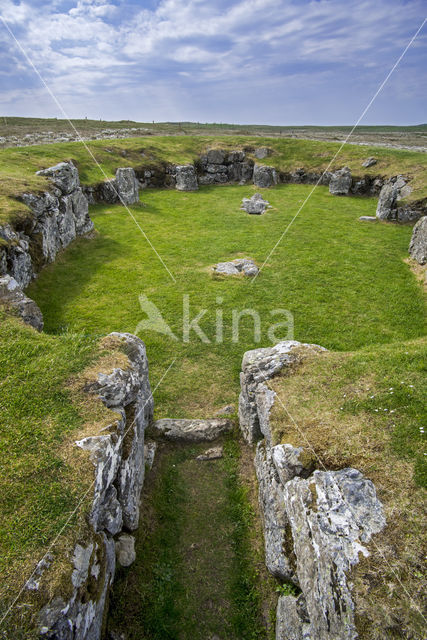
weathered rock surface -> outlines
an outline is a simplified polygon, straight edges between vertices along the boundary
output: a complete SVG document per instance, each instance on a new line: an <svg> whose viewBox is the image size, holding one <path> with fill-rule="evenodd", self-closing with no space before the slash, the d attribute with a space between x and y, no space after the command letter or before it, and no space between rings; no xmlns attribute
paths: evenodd
<svg viewBox="0 0 427 640"><path fill-rule="evenodd" d="M276 614L276 640L317 640L311 635L310 628L309 619L304 613L305 603L302 595L298 598L291 596L279 596Z"/></svg>
<svg viewBox="0 0 427 640"><path fill-rule="evenodd" d="M193 191L198 190L198 183L194 165L178 165L176 168L176 189L182 191Z"/></svg>
<svg viewBox="0 0 427 640"><path fill-rule="evenodd" d="M339 471L316 471L307 479L295 478L284 485L284 507L291 526L298 580L305 599L310 625L310 635L317 640L328 640L335 638L352 640L358 637L354 621L354 606L347 577L352 567L358 562L360 553L365 556L369 555L366 545L374 534L380 532L386 524L382 507L376 496L374 485L355 469L346 469Z"/></svg>
<svg viewBox="0 0 427 640"><path fill-rule="evenodd" d="M25 193L20 197L30 210L25 225L25 232L14 230L10 224L0 226L0 237L3 241L0 245L0 275L10 274L22 288L26 287L44 265L54 260L59 250L65 247L78 236L92 231L93 225L88 212L88 202L80 186L77 168L70 162L64 162L37 173L47 176L53 184L53 191L40 194Z"/></svg>
<svg viewBox="0 0 427 640"><path fill-rule="evenodd" d="M197 420L199 419L161 419L154 422L150 430L153 436L161 437L168 440L177 441L197 442L212 441L224 434L229 432L233 429L233 425L232 421L225 419Z"/></svg>
<svg viewBox="0 0 427 640"><path fill-rule="evenodd" d="M25 295L16 280L8 275L0 277L0 303L4 303L8 307L16 310L19 315L25 323L30 325L38 331L42 331L44 323L42 313L36 303Z"/></svg>
<svg viewBox="0 0 427 640"><path fill-rule="evenodd" d="M427 216L423 216L415 225L413 231L409 247L410 256L420 264L423 265L427 263Z"/></svg>
<svg viewBox="0 0 427 640"><path fill-rule="evenodd" d="M376 222L377 220L378 219L374 216L360 216L359 219L360 221L365 222Z"/></svg>
<svg viewBox="0 0 427 640"><path fill-rule="evenodd" d="M219 459L223 457L223 447L214 447L207 450L202 454L196 457L197 460L202 461L207 461L212 460Z"/></svg>
<svg viewBox="0 0 427 640"><path fill-rule="evenodd" d="M367 168L368 168L377 164L377 159L374 157L369 157L364 162L363 161L361 166Z"/></svg>
<svg viewBox="0 0 427 640"><path fill-rule="evenodd" d="M263 214L267 208L271 208L269 202L264 199L261 194L257 193L250 198L243 198L242 203L241 209L245 210L248 214Z"/></svg>
<svg viewBox="0 0 427 640"><path fill-rule="evenodd" d="M270 155L272 154L272 150L269 148L265 147L262 147L255 149L254 154L257 159L264 159Z"/></svg>
<svg viewBox="0 0 427 640"><path fill-rule="evenodd" d="M237 275L242 274L250 277L258 275L259 270L254 261L250 258L241 258L243 259L238 259L228 262L222 262L217 264L213 266L213 271L218 274L227 275Z"/></svg>
<svg viewBox="0 0 427 640"><path fill-rule="evenodd" d="M116 169L115 178L107 180L100 184L97 190L97 195L96 200L111 204L120 203L126 205L134 204L139 202L139 182L136 176L134 169L130 167Z"/></svg>
<svg viewBox="0 0 427 640"><path fill-rule="evenodd" d="M329 184L329 190L331 194L336 195L348 195L352 184L352 178L350 169L347 167L343 167L343 168L333 173L332 173Z"/></svg>
<svg viewBox="0 0 427 640"><path fill-rule="evenodd" d="M148 377L148 369L145 347L141 340L129 334L113 333L112 338L122 343L129 360L129 366L125 369L115 369L110 375L100 374L98 380L90 388L91 392L100 396L105 405L117 412L117 420L99 435L85 438L76 444L89 452L95 468L95 478L93 500L89 518L90 528L90 540L76 545L72 560L72 571L70 577L70 594L65 601L62 595L57 596L43 608L40 614L40 635L51 640L100 640L107 596L115 574L116 546L112 536L118 534L124 526L127 531L136 529L138 523L140 494L144 475L144 432L152 416L153 402ZM120 562L127 566L134 556L131 536L126 533L118 536L117 553Z"/></svg>
<svg viewBox="0 0 427 640"><path fill-rule="evenodd" d="M263 521L265 549L265 560L267 568L272 575L281 580L291 581L297 584L295 559L293 555L292 542L289 538L290 534L290 525L284 507L284 497L282 485L272 458L270 447L266 446L265 442L261 441L257 446L255 460L255 467L258 480L260 509Z"/></svg>
<svg viewBox="0 0 427 640"><path fill-rule="evenodd" d="M37 172L37 175L47 176L52 182L64 195L69 194L76 190L80 185L78 170L71 161L67 162L61 162L54 166Z"/></svg>
<svg viewBox="0 0 427 640"><path fill-rule="evenodd" d="M309 353L325 351L322 347L288 340L271 347L252 350L245 353L242 362L242 371L240 375L241 391L239 398L239 421L243 436L247 442L252 443L264 435L269 439L269 428L267 416L269 412L268 407L272 402L272 392L264 383L284 369L299 361L303 356L304 352ZM258 409L258 402L263 394L266 401L261 411L261 424Z"/></svg>
<svg viewBox="0 0 427 640"><path fill-rule="evenodd" d="M154 441L146 441L144 447L144 457L145 465L148 470L151 470L153 466L156 452L157 450L157 443Z"/></svg>
<svg viewBox="0 0 427 640"><path fill-rule="evenodd" d="M255 186L262 188L268 188L277 184L278 180L276 170L272 167L264 165L255 164L253 172L253 182Z"/></svg>
<svg viewBox="0 0 427 640"><path fill-rule="evenodd" d="M237 408L233 405L226 405L220 409L216 412L215 412L214 416L221 416L234 414Z"/></svg>
<svg viewBox="0 0 427 640"><path fill-rule="evenodd" d="M402 223L415 222L425 215L425 204L419 203L414 203L410 205L404 204L399 205L399 201L408 196L411 192L411 187L407 182L407 178L400 175L391 178L385 183L381 189L378 200L376 215L378 219L388 221Z"/></svg>
<svg viewBox="0 0 427 640"><path fill-rule="evenodd" d="M129 534L123 533L117 538L115 544L116 558L119 565L126 567L130 566L134 562L136 558L135 545L135 538Z"/></svg>

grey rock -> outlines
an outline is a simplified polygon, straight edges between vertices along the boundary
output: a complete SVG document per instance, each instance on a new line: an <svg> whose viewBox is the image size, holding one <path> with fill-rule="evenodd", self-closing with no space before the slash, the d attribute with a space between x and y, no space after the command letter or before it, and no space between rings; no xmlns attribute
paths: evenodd
<svg viewBox="0 0 427 640"><path fill-rule="evenodd" d="M397 209L396 205L398 193L398 189L394 181L390 179L382 188L379 195L376 213L376 217L381 220L397 220Z"/></svg>
<svg viewBox="0 0 427 640"><path fill-rule="evenodd" d="M363 161L361 166L367 168L368 168L376 164L377 164L377 159L374 157L369 157L364 162Z"/></svg>
<svg viewBox="0 0 427 640"><path fill-rule="evenodd" d="M120 202L127 205L134 204L139 202L139 184L133 168L128 167L126 168L118 168L115 175L116 175L115 180Z"/></svg>
<svg viewBox="0 0 427 640"><path fill-rule="evenodd" d="M264 159L270 155L271 155L272 151L272 150L266 147L262 147L255 149L255 150L254 154L257 159Z"/></svg>
<svg viewBox="0 0 427 640"><path fill-rule="evenodd" d="M226 155L225 151L218 149L211 149L207 151L207 161L210 165L211 164L223 165L226 157Z"/></svg>
<svg viewBox="0 0 427 640"><path fill-rule="evenodd" d="M32 575L25 585L25 588L31 591L38 591L40 587L40 579L46 571L51 565L54 559L53 555L49 551L38 563Z"/></svg>
<svg viewBox="0 0 427 640"><path fill-rule="evenodd" d="M206 167L206 171L211 174L215 174L220 173L227 174L229 168L225 165L219 164L208 164Z"/></svg>
<svg viewBox="0 0 427 640"><path fill-rule="evenodd" d="M299 585L305 598L310 624L310 634L317 640L329 640L333 638L352 640L358 637L354 622L354 606L347 577L352 567L358 562L359 554L369 555L365 545L371 539L372 535L381 531L385 524L382 506L377 498L374 485L355 469L346 469L339 471L316 471L307 479L295 478L284 485L284 506L292 531Z"/></svg>
<svg viewBox="0 0 427 640"><path fill-rule="evenodd" d="M397 206L397 211L396 216L397 222L402 223L413 223L418 221L425 213L425 208L419 208L416 206L407 205L403 206Z"/></svg>
<svg viewBox="0 0 427 640"><path fill-rule="evenodd" d="M348 195L352 184L352 178L350 169L347 167L343 167L343 168L333 173L332 174L329 184L329 192L334 195Z"/></svg>
<svg viewBox="0 0 427 640"><path fill-rule="evenodd" d="M211 174L207 174L207 175L200 176L198 180L200 185L210 185L215 183L215 175Z"/></svg>
<svg viewBox="0 0 427 640"><path fill-rule="evenodd" d="M304 352L313 353L319 353L326 350L318 345L305 344L296 341L288 340L279 343L272 347L252 350L245 352L242 363L242 371L240 375L241 391L239 398L239 416L240 426L243 436L247 442L253 443L263 435L261 431L256 396L258 385L263 384L285 368L299 361L303 356ZM266 430L266 424L262 427Z"/></svg>
<svg viewBox="0 0 427 640"><path fill-rule="evenodd" d="M244 162L246 155L244 151L232 151L228 153L227 162L231 164Z"/></svg>
<svg viewBox="0 0 427 640"><path fill-rule="evenodd" d="M176 167L176 189L182 191L194 191L198 189L197 177L194 166L189 164L190 165L180 165Z"/></svg>
<svg viewBox="0 0 427 640"><path fill-rule="evenodd" d="M67 195L60 199L59 204L59 210L57 216L57 224L60 243L63 248L67 247L76 237L76 224L73 209L72 195Z"/></svg>
<svg viewBox="0 0 427 640"><path fill-rule="evenodd" d="M375 222L379 219L376 218L376 216L360 216L359 219L360 221L369 222Z"/></svg>
<svg viewBox="0 0 427 640"><path fill-rule="evenodd" d="M308 477L313 470L311 464L303 461L301 458L303 451L302 447L294 447L289 444L280 444L272 447L271 452L272 460L281 483L284 485L290 480L297 476L300 477Z"/></svg>
<svg viewBox="0 0 427 640"><path fill-rule="evenodd" d="M414 227L409 247L410 256L420 264L423 265L427 263L427 216L424 216L418 221Z"/></svg>
<svg viewBox="0 0 427 640"><path fill-rule="evenodd" d="M241 208L245 210L248 214L263 214L267 208L271 208L269 202L264 199L261 194L257 193L250 198L243 198Z"/></svg>
<svg viewBox="0 0 427 640"><path fill-rule="evenodd" d="M119 200L118 193L115 179L113 178L105 181L99 186L98 191L98 199L102 202L109 204L116 204Z"/></svg>
<svg viewBox="0 0 427 640"><path fill-rule="evenodd" d="M215 447L207 450L202 454L196 457L196 460L203 461L207 461L212 460L219 459L223 457L223 447Z"/></svg>
<svg viewBox="0 0 427 640"><path fill-rule="evenodd" d="M298 605L298 598L291 595L287 596L279 596L276 614L276 640L318 640L311 635L309 623L300 616Z"/></svg>
<svg viewBox="0 0 427 640"><path fill-rule="evenodd" d="M87 199L81 188L78 188L69 196L73 213L75 223L76 235L83 235L91 232L94 228L93 221L90 219Z"/></svg>
<svg viewBox="0 0 427 640"><path fill-rule="evenodd" d="M135 541L134 537L128 534L122 533L118 538L115 544L115 548L117 561L121 566L126 567L130 566L134 562L136 558L135 545Z"/></svg>
<svg viewBox="0 0 427 640"><path fill-rule="evenodd" d="M213 271L218 274L225 275L237 275L242 274L249 277L255 276L259 273L259 269L251 258L243 258L241 259L236 259L232 261L219 263L213 266Z"/></svg>
<svg viewBox="0 0 427 640"><path fill-rule="evenodd" d="M256 447L255 466L259 487L259 502L263 522L265 549L265 560L268 571L277 578L283 580L290 580L296 584L299 584L295 572L296 566L292 554L292 549L289 545L290 525L284 507L283 498L284 500L283 488L272 460L270 448L261 440Z"/></svg>
<svg viewBox="0 0 427 640"><path fill-rule="evenodd" d="M24 294L17 281L9 275L0 277L0 302L11 308L16 310L23 321L33 327L38 331L42 331L44 325L43 316L37 304L31 299Z"/></svg>
<svg viewBox="0 0 427 640"><path fill-rule="evenodd" d="M62 162L52 167L37 172L37 175L47 176L58 189L64 194L68 194L72 192L80 186L78 171L77 169L71 161L67 162Z"/></svg>
<svg viewBox="0 0 427 640"><path fill-rule="evenodd" d="M194 442L212 441L224 434L230 432L233 428L233 422L227 419L195 420L187 419L161 419L154 422L151 429L153 436L162 437L168 440Z"/></svg>
<svg viewBox="0 0 427 640"><path fill-rule="evenodd" d="M148 470L151 470L153 466L156 452L157 448L157 443L154 441L146 441L144 447L144 459L145 465Z"/></svg>
<svg viewBox="0 0 427 640"><path fill-rule="evenodd" d="M272 167L267 166L263 165L255 164L253 171L253 182L255 186L262 188L267 188L277 184L277 175L276 170Z"/></svg>
<svg viewBox="0 0 427 640"><path fill-rule="evenodd" d="M88 579L90 563L95 544L91 543L86 547L84 547L79 544L76 545L72 561L74 567L71 578L72 583L75 588L81 587Z"/></svg>
<svg viewBox="0 0 427 640"><path fill-rule="evenodd" d="M236 409L237 408L233 405L226 405L213 414L216 416L231 415L235 413Z"/></svg>

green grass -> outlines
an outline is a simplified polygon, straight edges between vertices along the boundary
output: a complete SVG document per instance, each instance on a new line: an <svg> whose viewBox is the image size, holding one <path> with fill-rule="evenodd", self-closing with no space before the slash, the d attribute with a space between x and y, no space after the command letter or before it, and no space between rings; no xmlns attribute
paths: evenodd
<svg viewBox="0 0 427 640"><path fill-rule="evenodd" d="M266 329L284 318L270 315L273 309L287 309L293 313L295 321L295 339L317 343L334 350L354 350L366 345L406 340L424 335L424 302L421 288L405 262L411 232L410 228L378 223L368 225L358 222L358 216L373 213L376 204L372 199L332 197L324 187L316 191L282 241L255 282L243 278L214 279L207 268L214 263L248 254L261 265L310 190L309 186L285 185L263 193L275 207L262 216L249 216L239 209L242 196L252 193L249 187L206 187L195 193L181 193L173 191L145 191L142 198L147 206L133 208L134 214L177 281L172 280L125 210L120 207L93 207L92 214L98 233L95 239L78 240L50 266L43 270L27 293L39 303L44 315L46 331L59 334L64 331L80 331L101 336L113 330L134 332L146 315L140 308L139 296L144 295L156 305L177 336L182 336L183 294L189 294L191 319L204 309L208 310L199 324L212 343L204 345L193 331L187 344L149 330L141 330L139 335L146 342L154 387L173 359L178 358L157 392L157 414L181 417L202 416L236 398L239 383L238 376L242 355L248 349L271 344ZM241 320L239 342L231 342L232 311L253 308L260 314L262 331L261 342L254 342L253 320L248 317ZM223 309L224 343L215 343L217 309ZM276 330L276 341L286 336L287 327Z"/></svg>
<svg viewBox="0 0 427 640"><path fill-rule="evenodd" d="M224 459L205 463L195 460L196 456L206 449L206 445L165 448L157 459L153 478L149 474L143 496L143 514L137 541L137 559L131 570L120 570L114 587L110 610L109 629L124 630L129 640L188 640L205 640L214 634L229 640L253 640L266 637L261 615L254 560L250 552L250 532L253 526L254 515L239 475L239 447L236 441L227 440L224 445Z"/></svg>
<svg viewBox="0 0 427 640"><path fill-rule="evenodd" d="M91 141L87 143L90 154L81 143L77 142L4 149L0 150L0 224L21 217L28 211L24 205L16 201L16 197L29 190L36 191L47 187L49 183L46 178L35 176L37 170L51 166L60 161L73 159L78 168L82 184L94 185L113 175L119 166L130 166L141 169L168 163L176 164L196 161L202 153L212 146L216 146L231 150L238 148L253 149L260 146L268 146L275 152L262 163L274 165L280 171L290 171L300 167L319 172L325 169L341 145L333 142L246 136L240 135L218 137L200 135L196 136L166 136L133 138L129 139ZM355 175L388 176L402 173L412 178L413 191L408 200L417 200L427 197L427 188L423 177L427 162L425 154L414 151L355 145L345 146L333 164L332 170L348 165ZM372 154L378 159L378 164L368 169L361 168L362 161ZM94 156L102 170L93 161Z"/></svg>
<svg viewBox="0 0 427 640"><path fill-rule="evenodd" d="M62 529L70 514L77 505L91 479L91 473L75 475L72 460L77 461L67 449L72 435L82 427L83 421L77 406L73 403L70 391L65 388L66 381L93 360L97 352L93 338L75 333L54 337L36 332L0 309L0 458L0 591L1 597L0 618L8 603L30 575L36 563L44 554L49 543ZM70 522L70 527L74 526L79 513Z"/></svg>

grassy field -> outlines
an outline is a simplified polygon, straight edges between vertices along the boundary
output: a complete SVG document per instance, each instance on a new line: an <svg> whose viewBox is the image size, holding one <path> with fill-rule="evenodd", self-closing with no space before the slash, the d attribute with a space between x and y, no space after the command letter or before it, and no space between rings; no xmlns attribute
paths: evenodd
<svg viewBox="0 0 427 640"><path fill-rule="evenodd" d="M225 403L236 399L241 358L246 349L269 345L268 328L285 317L270 315L276 309L290 310L294 317L295 339L318 343L330 349L343 350L357 349L366 345L411 339L423 335L424 302L421 289L405 262L411 228L379 223L367 225L358 221L358 216L372 214L375 207L374 199L332 197L326 187L318 189L255 281L240 278L224 279L213 277L209 269L210 265L239 256L250 256L261 265L309 191L309 186L288 185L264 193L274 207L262 216L249 216L239 209L242 197L251 194L252 187L206 187L195 193L149 190L142 195L146 206L133 208L133 212L177 281L172 280L126 211L120 207L95 206L92 213L98 233L95 239L82 239L76 242L35 280L28 292L39 304L44 314L46 331L60 334L65 331L77 331L99 336L114 330L135 331L147 315L141 308L140 295L154 303L174 333L182 338L183 296L188 295L191 320L203 309L207 310L199 324L211 343L203 343L193 330L187 344L142 327L138 333L147 345L153 386L173 360L177 358L158 392L156 415L183 417L206 416ZM238 342L232 342L232 311L240 312L248 308L256 310L261 320L261 340L254 341L254 320L248 316L241 318ZM223 310L223 342L217 342L217 313ZM287 335L287 326L276 330L276 340Z"/></svg>
<svg viewBox="0 0 427 640"><path fill-rule="evenodd" d="M424 510L427 484L427 450L424 431L427 420L427 390L425 385L427 365L427 339L422 339L362 349L355 353L328 353L309 359L290 376L277 378L270 384L280 397L274 408L272 426L275 442L284 442L304 447L317 469L338 469L351 466L360 470L373 481L385 509L388 526L370 545L371 556L360 563L353 572L358 627L362 638L373 640L385 638L423 638L426 620L422 616L426 584L425 567L426 547Z"/></svg>
<svg viewBox="0 0 427 640"><path fill-rule="evenodd" d="M39 191L48 187L48 179L34 175L37 170L51 166L63 160L73 160L79 170L81 182L86 185L95 185L109 177L113 177L117 168L123 166L130 166L141 169L167 163L194 163L203 152L212 146L232 150L243 148L248 149L248 157L254 157L251 152L257 147L268 146L274 153L262 162L272 165L281 171L290 171L302 167L307 170L321 172L327 168L331 160L340 147L340 143L290 139L277 139L262 137L240 136L211 137L201 136L166 136L92 141L87 143L88 151L81 143L75 142L6 149L0 150L0 224L5 222L24 217L28 214L28 208L16 198L25 191ZM338 169L345 165L350 167L354 175L387 176L403 174L411 178L412 192L408 198L409 202L427 198L427 189L424 176L427 165L427 155L415 151L381 148L365 146L345 146L330 169ZM377 164L367 169L360 165L369 156L375 156L378 160ZM94 157L101 168L95 164Z"/></svg>

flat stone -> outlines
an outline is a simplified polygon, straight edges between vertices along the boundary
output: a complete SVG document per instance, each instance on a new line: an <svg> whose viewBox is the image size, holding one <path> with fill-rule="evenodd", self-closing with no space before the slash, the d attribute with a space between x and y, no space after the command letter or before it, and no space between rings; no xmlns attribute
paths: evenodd
<svg viewBox="0 0 427 640"><path fill-rule="evenodd" d="M223 457L223 447L215 447L207 450L202 454L198 456L197 457L196 459L200 461L207 461L212 460L219 459Z"/></svg>
<svg viewBox="0 0 427 640"><path fill-rule="evenodd" d="M175 441L199 442L208 441L212 441L224 434L230 432L233 428L233 422L227 419L194 420L188 419L161 419L154 422L151 428L152 435Z"/></svg>
<svg viewBox="0 0 427 640"><path fill-rule="evenodd" d="M369 222L375 222L378 220L376 216L360 216L359 219L360 221Z"/></svg>
<svg viewBox="0 0 427 640"><path fill-rule="evenodd" d="M237 408L233 405L226 405L213 414L216 416L229 415L230 415L235 413L236 409Z"/></svg>
<svg viewBox="0 0 427 640"><path fill-rule="evenodd" d="M259 270L254 261L250 258L243 258L241 259L237 259L229 262L225 262L219 263L213 266L214 272L219 274L226 275L237 275L242 274L249 277L255 276L258 274Z"/></svg>
<svg viewBox="0 0 427 640"><path fill-rule="evenodd" d="M369 157L364 162L363 161L361 166L367 168L368 168L376 164L377 164L377 159L374 157Z"/></svg>

